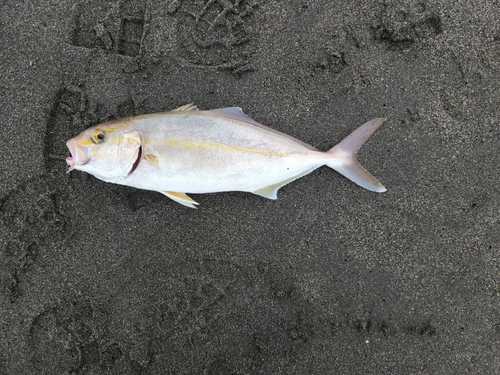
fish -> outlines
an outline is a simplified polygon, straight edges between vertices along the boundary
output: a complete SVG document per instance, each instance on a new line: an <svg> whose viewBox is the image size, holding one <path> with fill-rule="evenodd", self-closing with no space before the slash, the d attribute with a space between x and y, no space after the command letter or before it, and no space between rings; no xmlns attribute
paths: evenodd
<svg viewBox="0 0 500 375"><path fill-rule="evenodd" d="M374 192L385 192L386 188L359 163L356 156L359 149L386 119L377 117L363 124L330 150L323 152L293 137L261 124L245 114L240 107L230 107L210 110L199 110L194 104L190 103L168 112L154 113L116 119L93 126L66 142L71 156L66 158L68 171L77 170L88 173L103 181L158 192L187 207L194 208L199 204L187 194L198 194L235 191L249 192L275 201L279 189L289 183L300 178L325 165L335 170L359 186Z"/></svg>

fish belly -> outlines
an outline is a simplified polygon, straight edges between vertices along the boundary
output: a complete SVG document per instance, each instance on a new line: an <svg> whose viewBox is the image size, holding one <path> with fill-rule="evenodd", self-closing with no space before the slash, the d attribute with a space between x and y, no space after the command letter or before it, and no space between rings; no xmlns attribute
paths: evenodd
<svg viewBox="0 0 500 375"><path fill-rule="evenodd" d="M253 192L281 181L290 180L325 164L323 153L312 150L287 136L232 119L220 118L201 114L190 115L164 115L135 125L143 133L143 157L134 173L119 183L154 191L175 191L187 193L203 193L229 191L242 191Z"/></svg>

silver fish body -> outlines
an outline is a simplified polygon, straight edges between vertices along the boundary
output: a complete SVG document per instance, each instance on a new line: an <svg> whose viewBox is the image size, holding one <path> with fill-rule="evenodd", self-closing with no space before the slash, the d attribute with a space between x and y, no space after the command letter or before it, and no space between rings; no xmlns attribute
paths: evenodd
<svg viewBox="0 0 500 375"><path fill-rule="evenodd" d="M136 116L94 126L66 143L72 155L67 161L71 169L81 169L94 175L101 180L148 190L159 191L180 203L190 207L198 204L185 193L197 194L230 191L241 191L254 193L271 199L276 199L278 189L286 184L311 172L319 167L326 165L335 169L358 184L372 191L382 192L386 189L358 163L355 156L358 149L381 124L385 119L375 119L363 125L330 151L322 152L292 137L262 125L244 114L240 108L234 107L200 112L194 105L187 105L170 112Z"/></svg>

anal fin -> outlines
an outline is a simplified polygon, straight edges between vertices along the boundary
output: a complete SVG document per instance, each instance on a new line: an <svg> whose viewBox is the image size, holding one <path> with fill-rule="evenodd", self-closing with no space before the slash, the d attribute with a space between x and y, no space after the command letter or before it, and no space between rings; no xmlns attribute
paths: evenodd
<svg viewBox="0 0 500 375"><path fill-rule="evenodd" d="M283 180L268 186L259 189L252 192L254 194L270 199L275 200L278 198L277 195L278 190L285 185L310 173L319 167L315 166L307 169L295 175Z"/></svg>
<svg viewBox="0 0 500 375"><path fill-rule="evenodd" d="M160 191L160 193L161 193L180 204L191 208L198 208L195 206L200 204L198 203L191 198L186 194L181 192L165 191Z"/></svg>

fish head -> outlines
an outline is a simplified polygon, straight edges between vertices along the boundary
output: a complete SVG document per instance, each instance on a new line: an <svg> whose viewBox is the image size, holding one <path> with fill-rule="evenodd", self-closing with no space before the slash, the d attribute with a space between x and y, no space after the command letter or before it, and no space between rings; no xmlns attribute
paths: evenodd
<svg viewBox="0 0 500 375"><path fill-rule="evenodd" d="M66 144L72 156L66 158L66 162L69 167L69 171L76 169L89 173L102 180L109 181L127 177L136 167L141 157L141 137L140 132L131 128L129 119L122 119L108 122L91 127L72 139L68 140Z"/></svg>

